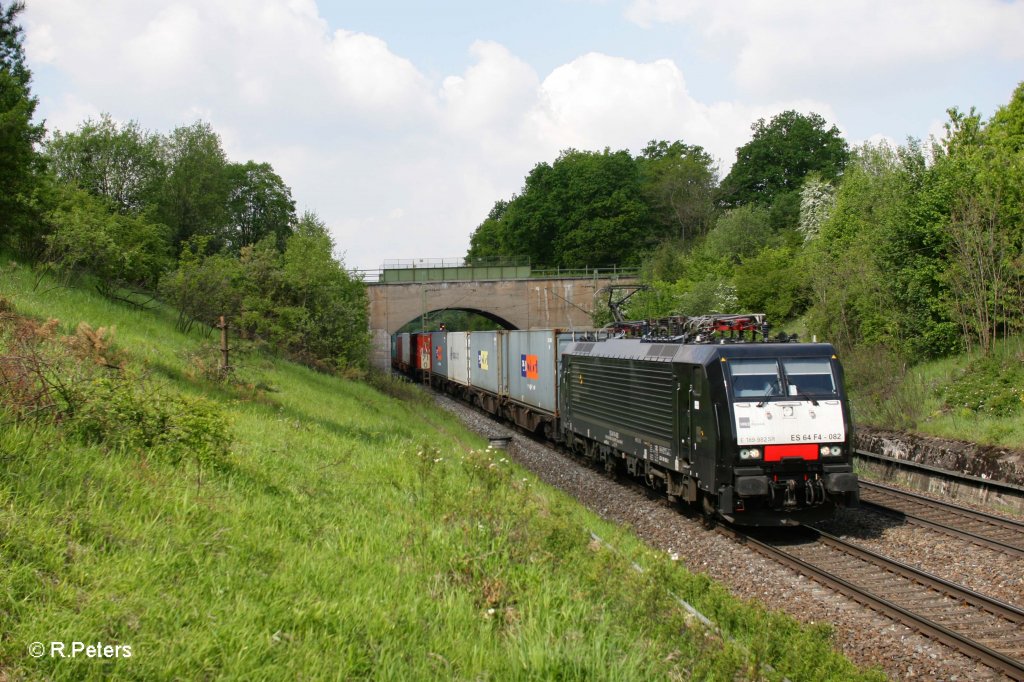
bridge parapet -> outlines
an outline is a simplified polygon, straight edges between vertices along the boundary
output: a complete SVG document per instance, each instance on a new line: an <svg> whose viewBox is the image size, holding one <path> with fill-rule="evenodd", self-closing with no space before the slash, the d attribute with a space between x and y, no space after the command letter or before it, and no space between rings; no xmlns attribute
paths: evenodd
<svg viewBox="0 0 1024 682"><path fill-rule="evenodd" d="M589 278L619 280L624 279L630 280L639 277L639 269L613 267L568 269L556 268L534 269L527 260L484 262L467 262L461 259L419 259L406 261L386 261L380 269L354 270L353 273L369 284L399 284L413 282L442 282L541 279L582 279Z"/></svg>

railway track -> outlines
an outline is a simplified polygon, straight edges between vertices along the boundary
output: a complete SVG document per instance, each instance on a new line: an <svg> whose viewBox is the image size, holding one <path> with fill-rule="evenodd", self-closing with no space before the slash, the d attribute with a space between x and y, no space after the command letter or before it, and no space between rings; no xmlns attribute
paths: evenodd
<svg viewBox="0 0 1024 682"><path fill-rule="evenodd" d="M1008 554L1024 557L1024 523L978 511L968 509L913 493L861 480L860 485L862 505L888 515L900 518L911 524L930 529Z"/></svg>
<svg viewBox="0 0 1024 682"><path fill-rule="evenodd" d="M990 598L851 544L821 531L807 528L784 535L762 535L723 527L722 531L749 547L841 593L971 657L1014 679L1024 680L1024 610Z"/></svg>
<svg viewBox="0 0 1024 682"><path fill-rule="evenodd" d="M878 476L884 481L898 481L903 485L919 490L925 490L960 499L968 500L978 505L996 510L1008 510L1024 514L1024 486L997 480L978 477L925 464L857 449L854 453L860 472Z"/></svg>

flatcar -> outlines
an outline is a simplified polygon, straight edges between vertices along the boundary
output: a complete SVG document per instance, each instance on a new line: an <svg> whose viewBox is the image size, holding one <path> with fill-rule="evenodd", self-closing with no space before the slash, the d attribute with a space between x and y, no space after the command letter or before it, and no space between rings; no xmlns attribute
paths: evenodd
<svg viewBox="0 0 1024 682"><path fill-rule="evenodd" d="M745 525L792 525L830 517L838 506L855 506L858 501L858 479L852 468L852 431L841 366L831 345L819 343L769 342L765 331L761 342L717 335L711 332L667 339L607 338L607 334L547 330L432 333L430 351L435 369L426 377L432 385L556 443L615 472L635 477L675 500L692 503L708 515ZM396 342L396 353L410 344ZM403 363L398 357L393 364L401 370Z"/></svg>

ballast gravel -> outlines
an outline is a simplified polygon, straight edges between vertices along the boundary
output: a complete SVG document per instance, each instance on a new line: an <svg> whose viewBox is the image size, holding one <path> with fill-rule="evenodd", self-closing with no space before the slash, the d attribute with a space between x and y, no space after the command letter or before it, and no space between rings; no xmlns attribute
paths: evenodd
<svg viewBox="0 0 1024 682"><path fill-rule="evenodd" d="M567 493L606 520L629 526L637 536L653 548L665 552L693 573L704 573L742 599L761 602L770 609L784 612L803 623L829 623L834 627L834 646L858 666L879 668L894 680L1000 680L1003 675L764 557L704 527L699 520L684 515L661 499L653 499L624 485L558 451L522 435L474 409L438 394L436 401L476 433L489 438L511 437L507 454L546 483ZM843 510L827 530L875 551L938 574L947 579L1021 606L1022 591L1019 561L956 543L945 536L898 524L863 510Z"/></svg>

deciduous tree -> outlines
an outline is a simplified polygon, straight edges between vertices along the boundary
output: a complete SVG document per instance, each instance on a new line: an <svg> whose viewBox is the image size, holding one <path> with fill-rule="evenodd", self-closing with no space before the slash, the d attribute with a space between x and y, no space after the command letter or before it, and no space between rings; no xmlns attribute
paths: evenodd
<svg viewBox="0 0 1024 682"><path fill-rule="evenodd" d="M207 235L218 241L211 242L212 248L220 248L228 221L228 202L230 191L226 157L219 137L208 123L197 122L189 126L177 127L163 142L163 160L169 170L158 201L158 218L171 228L171 239L176 248L195 235Z"/></svg>
<svg viewBox="0 0 1024 682"><path fill-rule="evenodd" d="M526 178L523 191L485 221L471 239L470 258L528 256L534 265L574 268L639 262L641 252L657 243L657 232L651 229L636 162L627 151L586 152L570 149L561 153L553 164L538 163Z"/></svg>
<svg viewBox="0 0 1024 682"><path fill-rule="evenodd" d="M503 218L510 204L509 201L499 199L495 203L487 217L474 231L470 238L470 248L467 254L467 259L471 261L498 261L515 255L510 248L506 246L508 225Z"/></svg>
<svg viewBox="0 0 1024 682"><path fill-rule="evenodd" d="M940 279L948 286L947 302L952 315L961 325L966 343L969 347L977 343L984 352L989 352L998 336L1024 329L1020 311L1024 295L1024 140L1024 83L1016 88L1009 103L998 110L986 125L973 109L967 114L951 109L946 135L932 172L945 179L953 194L947 230L950 263Z"/></svg>
<svg viewBox="0 0 1024 682"><path fill-rule="evenodd" d="M229 187L228 210L228 223L224 238L225 244L233 253L238 253L242 247L253 244L268 236L273 236L279 248L283 249L296 221L295 206L290 189L268 163L250 161L244 164L230 164L227 168Z"/></svg>
<svg viewBox="0 0 1024 682"><path fill-rule="evenodd" d="M831 182L841 176L849 155L848 146L835 125L829 127L825 119L816 113L804 114L789 110L772 118L770 122L760 119L752 125L753 135L751 141L737 149L737 160L721 185L720 194L722 205L734 207L750 203L777 207L773 223L778 227L795 227L798 219L799 205L798 193L807 174L816 171L823 180Z"/></svg>
<svg viewBox="0 0 1024 682"><path fill-rule="evenodd" d="M94 195L109 200L122 214L139 214L155 205L166 171L161 158L160 137L143 130L134 120L122 125L112 119L109 114L102 114L99 120L87 119L72 133L55 132L45 146L45 154L50 168L59 180L75 184Z"/></svg>
<svg viewBox="0 0 1024 682"><path fill-rule="evenodd" d="M651 141L644 149L639 160L645 195L650 206L651 216L663 229L662 238L672 238L685 242L694 237L706 233L712 223L715 211L714 198L718 180L717 168L713 158L699 145L687 145L683 142Z"/></svg>
<svg viewBox="0 0 1024 682"><path fill-rule="evenodd" d="M364 367L368 359L368 301L364 283L350 276L333 254L334 244L325 224L313 213L307 212L300 219L283 252L277 250L273 237L267 237L253 245L243 247L241 257L245 291L239 323L244 333L264 340L305 362L327 369L342 369L349 366Z"/></svg>
<svg viewBox="0 0 1024 682"><path fill-rule="evenodd" d="M835 189L833 185L824 181L815 173L810 173L805 180L800 195L800 215L798 228L805 241L809 241L817 236L821 225L828 217L835 204Z"/></svg>

